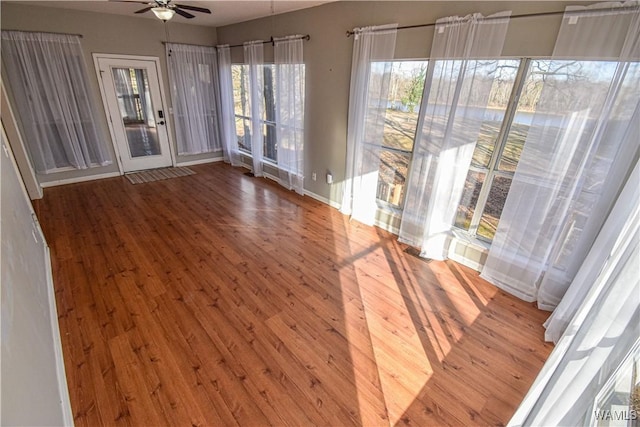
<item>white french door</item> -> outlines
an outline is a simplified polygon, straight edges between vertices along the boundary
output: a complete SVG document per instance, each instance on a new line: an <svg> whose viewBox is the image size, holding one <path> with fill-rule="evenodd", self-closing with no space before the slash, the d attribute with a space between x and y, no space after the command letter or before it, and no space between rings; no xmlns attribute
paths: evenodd
<svg viewBox="0 0 640 427"><path fill-rule="evenodd" d="M166 116L161 89L159 66L157 59L142 59L133 57L100 55L96 54L94 58L111 133L114 144L118 152L123 172L127 172L171 166L172 159L166 122Z"/></svg>

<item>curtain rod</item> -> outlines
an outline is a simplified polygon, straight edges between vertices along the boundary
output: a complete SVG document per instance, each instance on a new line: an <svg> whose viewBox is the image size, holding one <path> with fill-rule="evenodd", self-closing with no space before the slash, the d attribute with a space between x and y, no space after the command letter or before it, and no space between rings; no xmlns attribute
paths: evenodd
<svg viewBox="0 0 640 427"><path fill-rule="evenodd" d="M603 11L622 10L631 10L638 9L637 5L628 7L618 8L608 8L573 11L560 11L544 12L525 14L513 15L509 17L503 16L486 18L487 20L492 19L511 19L546 16L569 14L574 14ZM429 23L427 24L421 24L402 26L398 26L397 30L417 28L436 26L436 23ZM355 32L357 31L350 30L346 31L346 36L349 37L357 33ZM383 31L381 30L374 30L374 32L379 31Z"/></svg>
<svg viewBox="0 0 640 427"><path fill-rule="evenodd" d="M274 45L275 41L274 37L270 37L270 39L266 41L263 41L262 44L270 44ZM310 35L308 34L300 37L298 38L306 41L310 40ZM234 45L230 45L229 48L242 47L245 45L243 44L238 44Z"/></svg>
<svg viewBox="0 0 640 427"><path fill-rule="evenodd" d="M76 36L83 39L83 35L81 34L59 33L61 32L40 31L32 31L18 30L4 29L1 31L9 31L26 33L39 34L48 34L61 35L72 36Z"/></svg>
<svg viewBox="0 0 640 427"><path fill-rule="evenodd" d="M215 48L215 46L213 45L205 45L186 43L174 42L170 42L164 41L162 43L163 45L172 44L178 44L182 45L191 46L202 47Z"/></svg>

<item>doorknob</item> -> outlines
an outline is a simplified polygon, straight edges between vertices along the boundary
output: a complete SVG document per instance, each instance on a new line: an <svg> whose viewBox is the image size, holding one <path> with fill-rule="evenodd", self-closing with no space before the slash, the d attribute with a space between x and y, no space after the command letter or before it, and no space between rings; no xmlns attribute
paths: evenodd
<svg viewBox="0 0 640 427"><path fill-rule="evenodd" d="M158 123L160 125L164 125L165 124L165 120L164 122L163 120Z"/></svg>

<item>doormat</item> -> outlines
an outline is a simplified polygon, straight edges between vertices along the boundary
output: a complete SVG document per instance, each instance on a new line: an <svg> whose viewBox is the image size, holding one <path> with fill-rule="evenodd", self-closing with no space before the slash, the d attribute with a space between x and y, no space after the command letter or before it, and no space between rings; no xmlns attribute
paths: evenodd
<svg viewBox="0 0 640 427"><path fill-rule="evenodd" d="M171 167L169 168L165 168L149 170L127 174L124 176L133 184L137 184L150 182L185 176L192 175L196 173L187 167Z"/></svg>

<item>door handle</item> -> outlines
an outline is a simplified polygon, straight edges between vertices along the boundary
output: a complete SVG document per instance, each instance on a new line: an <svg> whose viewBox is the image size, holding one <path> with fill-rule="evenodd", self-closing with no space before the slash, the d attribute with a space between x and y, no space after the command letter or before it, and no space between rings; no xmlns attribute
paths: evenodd
<svg viewBox="0 0 640 427"><path fill-rule="evenodd" d="M164 122L163 120L158 123L160 125L164 125L165 124L165 120Z"/></svg>

